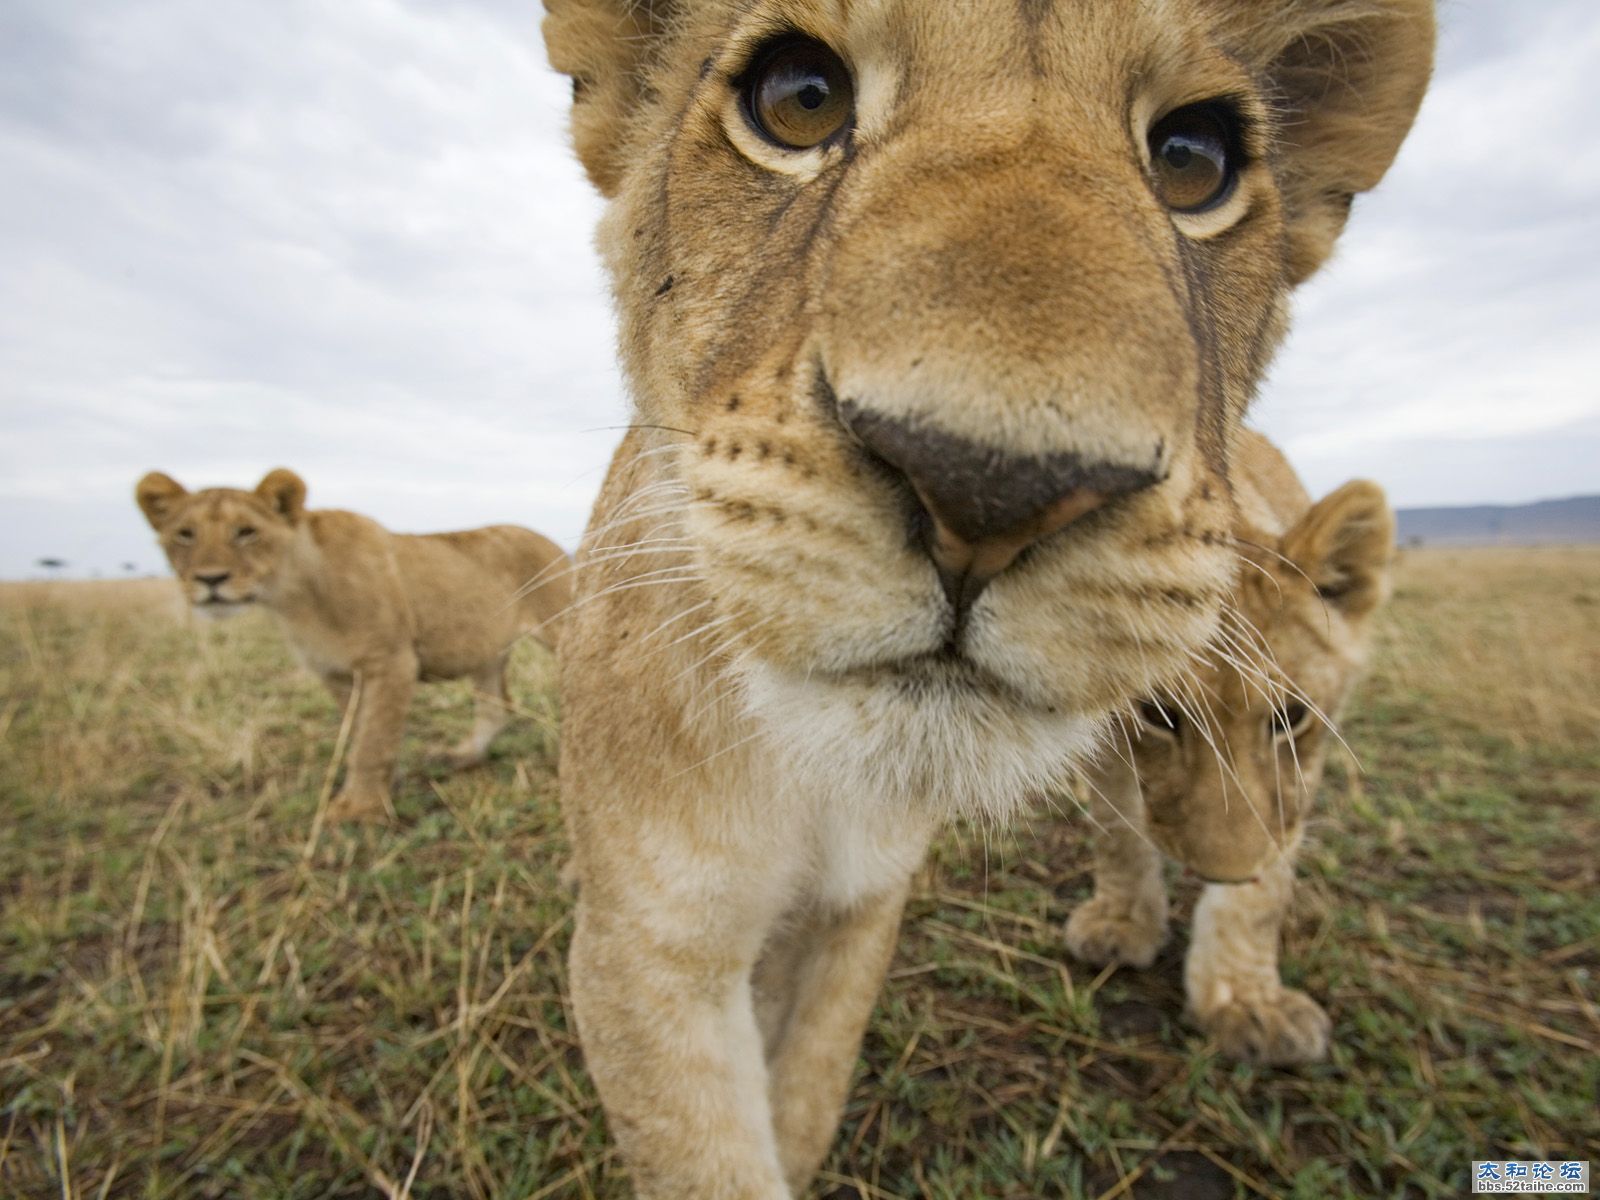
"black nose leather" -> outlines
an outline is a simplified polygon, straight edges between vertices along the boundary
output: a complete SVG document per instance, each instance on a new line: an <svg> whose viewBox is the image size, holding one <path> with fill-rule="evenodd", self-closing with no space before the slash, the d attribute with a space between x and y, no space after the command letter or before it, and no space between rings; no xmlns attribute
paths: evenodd
<svg viewBox="0 0 1600 1200"><path fill-rule="evenodd" d="M1148 467L1098 461L1070 451L1020 457L949 433L934 426L875 413L851 401L839 401L839 418L857 439L910 483L932 523L928 547L950 600L959 613L969 607L990 580L1008 567L1025 548L1116 498L1153 486L1164 478L1155 452Z"/></svg>
<svg viewBox="0 0 1600 1200"><path fill-rule="evenodd" d="M231 572L196 573L194 577L197 581L209 587L214 588L225 582L230 578Z"/></svg>

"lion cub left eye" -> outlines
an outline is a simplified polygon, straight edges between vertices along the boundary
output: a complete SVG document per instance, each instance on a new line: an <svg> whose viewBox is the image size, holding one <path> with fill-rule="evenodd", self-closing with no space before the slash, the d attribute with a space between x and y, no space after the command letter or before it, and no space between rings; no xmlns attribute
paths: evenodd
<svg viewBox="0 0 1600 1200"><path fill-rule="evenodd" d="M1299 703L1292 703L1274 712L1270 721L1273 734L1278 738L1297 736L1303 733L1310 721L1311 713L1306 705Z"/></svg>
<svg viewBox="0 0 1600 1200"><path fill-rule="evenodd" d="M853 116L853 85L848 68L835 52L815 39L799 38L780 42L762 56L743 84L746 108L753 124L767 139L784 148L798 150L814 148L843 132Z"/></svg>
<svg viewBox="0 0 1600 1200"><path fill-rule="evenodd" d="M1154 188L1161 201L1174 212L1189 214L1201 212L1220 203L1232 192L1238 168L1236 127L1226 108L1211 103L1188 106L1171 112L1157 121L1148 134Z"/></svg>
<svg viewBox="0 0 1600 1200"><path fill-rule="evenodd" d="M256 537L258 532L256 528L252 526L243 526L236 529L234 537L236 542L244 543L252 540Z"/></svg>

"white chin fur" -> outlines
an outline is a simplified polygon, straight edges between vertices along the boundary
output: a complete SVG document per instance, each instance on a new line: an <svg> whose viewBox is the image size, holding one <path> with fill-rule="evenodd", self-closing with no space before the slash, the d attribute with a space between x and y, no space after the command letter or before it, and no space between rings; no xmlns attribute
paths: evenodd
<svg viewBox="0 0 1600 1200"><path fill-rule="evenodd" d="M946 818L962 816L1000 822L1041 792L1056 791L1067 772L1098 745L1101 722L1079 716L1053 715L1014 703L997 694L955 684L810 679L755 662L743 668L741 686L745 708L761 728L784 773L802 788L860 804L888 803Z"/></svg>
<svg viewBox="0 0 1600 1200"><path fill-rule="evenodd" d="M235 618L250 607L247 602L221 604L215 603L192 604L191 609L201 620L215 622Z"/></svg>

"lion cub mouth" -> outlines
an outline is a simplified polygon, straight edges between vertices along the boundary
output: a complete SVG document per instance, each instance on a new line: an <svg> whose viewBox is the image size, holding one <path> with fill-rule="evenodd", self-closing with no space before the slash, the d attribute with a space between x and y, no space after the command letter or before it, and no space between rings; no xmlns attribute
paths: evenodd
<svg viewBox="0 0 1600 1200"><path fill-rule="evenodd" d="M937 650L873 663L843 671L821 674L824 682L894 690L911 701L933 696L956 698L965 695L993 700L1019 708L1036 710L1046 715L1055 714L1055 707L1025 692L975 661L951 642Z"/></svg>
<svg viewBox="0 0 1600 1200"><path fill-rule="evenodd" d="M237 615L254 606L254 597L232 599L213 595L193 602L192 607L197 614L210 619L223 619Z"/></svg>

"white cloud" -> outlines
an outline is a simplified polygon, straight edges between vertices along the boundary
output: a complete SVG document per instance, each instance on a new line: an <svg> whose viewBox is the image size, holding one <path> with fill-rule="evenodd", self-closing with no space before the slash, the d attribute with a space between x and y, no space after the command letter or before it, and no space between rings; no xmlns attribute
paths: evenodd
<svg viewBox="0 0 1600 1200"><path fill-rule="evenodd" d="M532 0L339 0L74 0L7 0L0 20L0 575L24 574L42 554L112 571L124 559L159 565L129 492L140 472L158 466L191 483L247 483L280 462L306 474L316 503L360 508L396 528L424 529L517 519L572 544L581 528L624 411L605 290L590 244L599 206L565 144L567 82L545 67ZM1447 4L1440 75L1416 133L1385 188L1359 204L1342 256L1301 297L1299 324L1257 411L1320 488L1352 474L1379 474L1402 501L1508 500L1600 488L1589 449L1600 445L1600 396L1588 358L1600 305L1592 259L1600 234L1600 156L1593 156L1589 73L1600 58L1600 11L1588 0L1512 5Z"/></svg>
<svg viewBox="0 0 1600 1200"><path fill-rule="evenodd" d="M565 144L566 82L545 67L534 13L522 8L414 5L391 1L98 0L66 6L35 0L8 7L6 39L27 65L0 94L0 312L0 396L6 427L0 458L0 574L24 573L36 556L55 553L85 567L158 562L129 496L135 478L155 466L194 482L246 484L277 462L306 473L318 503L363 508L398 528L438 528L515 518L575 542L623 413L608 304L589 242L599 207Z"/></svg>
<svg viewBox="0 0 1600 1200"><path fill-rule="evenodd" d="M1600 273L1592 267L1600 233L1600 156L1592 155L1592 65L1600 60L1600 10L1586 0L1563 0L1534 6L1445 5L1439 71L1411 139L1380 191L1358 202L1340 255L1300 296L1295 330L1257 409L1261 426L1279 439L1320 489L1355 475L1378 475L1399 503L1508 502L1600 490L1600 465L1562 452L1574 437L1590 445L1600 408L1600 379L1593 348L1600 333ZM1500 443L1499 471L1481 471L1493 448L1472 443Z"/></svg>

